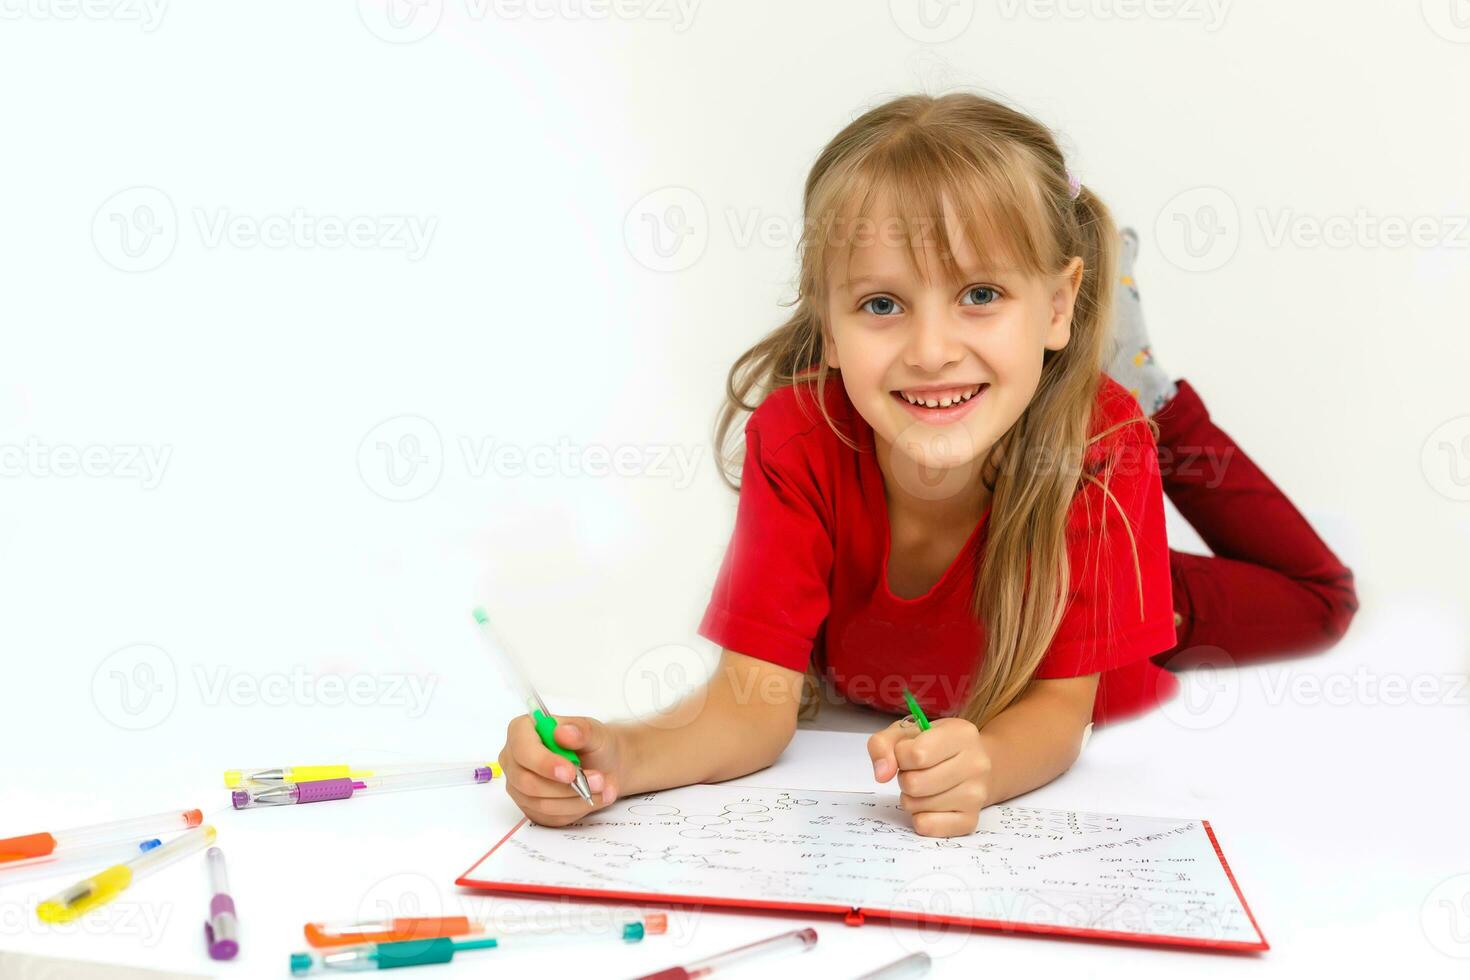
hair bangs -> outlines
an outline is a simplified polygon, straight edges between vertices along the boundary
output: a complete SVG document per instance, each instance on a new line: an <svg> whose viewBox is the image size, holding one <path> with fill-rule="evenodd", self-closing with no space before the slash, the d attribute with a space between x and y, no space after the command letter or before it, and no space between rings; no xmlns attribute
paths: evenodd
<svg viewBox="0 0 1470 980"><path fill-rule="evenodd" d="M961 284L976 273L1010 271L1039 275L1059 268L1057 243L1041 240L1036 232L1049 228L1044 195L1029 176L1034 168L1022 165L1002 149L990 155L972 155L925 132L911 132L853 162L845 178L828 183L829 199L817 202L804 246L814 270L845 269L843 280L850 279L855 250L868 244L903 247L911 270L926 283L931 279L930 263L936 262L946 281ZM976 268L962 269L958 260L962 240ZM830 287L830 273L811 285L824 297Z"/></svg>

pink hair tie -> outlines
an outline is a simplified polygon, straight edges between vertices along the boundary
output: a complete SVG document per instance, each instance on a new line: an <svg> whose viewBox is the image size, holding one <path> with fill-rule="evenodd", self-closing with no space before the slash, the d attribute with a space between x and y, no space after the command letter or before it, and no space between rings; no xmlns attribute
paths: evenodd
<svg viewBox="0 0 1470 980"><path fill-rule="evenodd" d="M1081 188L1081 182L1080 178L1068 169L1066 172L1068 187L1068 197L1072 200L1076 200L1080 194Z"/></svg>

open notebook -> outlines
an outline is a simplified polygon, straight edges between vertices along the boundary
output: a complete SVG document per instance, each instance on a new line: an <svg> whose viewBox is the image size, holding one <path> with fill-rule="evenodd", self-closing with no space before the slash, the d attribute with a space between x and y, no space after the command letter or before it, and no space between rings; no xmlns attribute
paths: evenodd
<svg viewBox="0 0 1470 980"><path fill-rule="evenodd" d="M456 883L496 891L844 914L853 925L870 917L1235 950L1268 949L1207 822L998 805L983 810L978 830L967 837L943 839L918 836L895 795L717 784L697 785L625 799L566 828L544 828L522 820Z"/></svg>

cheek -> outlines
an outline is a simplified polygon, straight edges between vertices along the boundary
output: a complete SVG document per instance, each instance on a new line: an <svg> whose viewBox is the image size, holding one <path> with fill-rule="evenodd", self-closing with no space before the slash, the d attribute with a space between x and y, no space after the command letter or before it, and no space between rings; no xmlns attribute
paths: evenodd
<svg viewBox="0 0 1470 980"><path fill-rule="evenodd" d="M855 400L864 391L869 392L881 388L893 356L881 339L861 330L844 328L837 326L834 345L841 370L849 391Z"/></svg>

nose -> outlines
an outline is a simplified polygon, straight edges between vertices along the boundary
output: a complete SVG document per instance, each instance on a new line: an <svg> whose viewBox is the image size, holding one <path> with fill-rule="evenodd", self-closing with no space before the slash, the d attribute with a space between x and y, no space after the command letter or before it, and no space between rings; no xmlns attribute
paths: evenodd
<svg viewBox="0 0 1470 980"><path fill-rule="evenodd" d="M953 330L953 326L941 312L929 311L913 317L905 351L905 364L919 371L937 374L944 368L961 360L963 356L963 349Z"/></svg>

